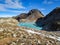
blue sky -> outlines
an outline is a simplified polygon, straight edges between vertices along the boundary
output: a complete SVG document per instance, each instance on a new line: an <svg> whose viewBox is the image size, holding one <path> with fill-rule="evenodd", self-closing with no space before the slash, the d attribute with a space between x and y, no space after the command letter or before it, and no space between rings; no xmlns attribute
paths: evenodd
<svg viewBox="0 0 60 45"><path fill-rule="evenodd" d="M45 16L47 14L55 8L58 7L60 7L60 0L0 0L0 17L7 17L11 16L9 17L19 15L21 13L27 13L29 10L34 9L39 9Z"/></svg>

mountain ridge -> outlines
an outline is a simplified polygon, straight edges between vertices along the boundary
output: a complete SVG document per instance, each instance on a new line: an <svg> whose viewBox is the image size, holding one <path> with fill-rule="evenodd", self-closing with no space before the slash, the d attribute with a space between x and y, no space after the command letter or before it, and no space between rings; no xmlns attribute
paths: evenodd
<svg viewBox="0 0 60 45"><path fill-rule="evenodd" d="M22 13L19 15L15 17L13 17L19 21L22 19L26 19L32 21L36 20L41 17L43 17L45 16L41 13L42 12L37 9L33 9L31 10L27 13Z"/></svg>

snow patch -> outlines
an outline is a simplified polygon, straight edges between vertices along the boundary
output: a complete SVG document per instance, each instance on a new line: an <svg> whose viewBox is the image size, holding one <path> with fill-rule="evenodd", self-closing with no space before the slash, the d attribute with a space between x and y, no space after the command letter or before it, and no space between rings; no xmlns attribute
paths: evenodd
<svg viewBox="0 0 60 45"><path fill-rule="evenodd" d="M42 34L31 30L26 30L27 32L31 33L35 34L33 33L38 34Z"/></svg>
<svg viewBox="0 0 60 45"><path fill-rule="evenodd" d="M1 27L0 29L0 32L4 31Z"/></svg>
<svg viewBox="0 0 60 45"><path fill-rule="evenodd" d="M56 39L56 37L54 37L50 35L49 34L49 38Z"/></svg>
<svg viewBox="0 0 60 45"><path fill-rule="evenodd" d="M57 37L59 38L49 35L50 36L46 35L45 35L41 33L40 33L30 30L24 30L27 31L29 33L35 34L33 33L40 35L50 38L60 41L60 37Z"/></svg>
<svg viewBox="0 0 60 45"><path fill-rule="evenodd" d="M60 37L59 37L56 39L60 41Z"/></svg>

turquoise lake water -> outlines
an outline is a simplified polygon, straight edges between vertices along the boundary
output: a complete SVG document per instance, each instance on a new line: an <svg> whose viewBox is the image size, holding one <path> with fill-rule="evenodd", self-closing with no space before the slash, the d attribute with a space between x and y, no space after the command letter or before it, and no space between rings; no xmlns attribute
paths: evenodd
<svg viewBox="0 0 60 45"><path fill-rule="evenodd" d="M38 29L36 30L41 30L43 28L41 27L36 26L36 24L32 22L21 22L17 25L20 26L29 28Z"/></svg>

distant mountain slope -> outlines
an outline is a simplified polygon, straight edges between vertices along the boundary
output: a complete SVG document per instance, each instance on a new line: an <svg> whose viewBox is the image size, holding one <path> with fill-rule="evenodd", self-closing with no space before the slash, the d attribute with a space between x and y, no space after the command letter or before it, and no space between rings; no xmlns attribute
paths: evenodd
<svg viewBox="0 0 60 45"><path fill-rule="evenodd" d="M32 21L36 20L41 17L45 17L44 16L40 11L36 9L34 9L30 10L27 14L25 13L23 13L15 17L19 22L21 19L26 19Z"/></svg>
<svg viewBox="0 0 60 45"><path fill-rule="evenodd" d="M31 10L30 10L28 14L29 16L26 18L30 20L35 20L39 18L44 17L42 13L38 10L37 9L33 9Z"/></svg>

